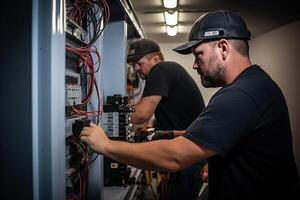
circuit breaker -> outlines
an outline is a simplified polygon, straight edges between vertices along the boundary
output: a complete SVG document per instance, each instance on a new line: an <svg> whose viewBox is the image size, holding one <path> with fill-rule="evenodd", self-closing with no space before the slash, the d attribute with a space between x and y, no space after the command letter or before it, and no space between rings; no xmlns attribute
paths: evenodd
<svg viewBox="0 0 300 200"><path fill-rule="evenodd" d="M131 113L133 110L129 105L128 101L128 97L116 94L116 95L107 97L107 103L103 107L103 111L101 125L110 139L114 140L118 140L127 141L129 134L131 131L131 127L129 122ZM130 180L129 176L130 174L130 168L126 165L118 162L104 156L104 186L111 186L118 185L116 186L124 185L128 184Z"/></svg>

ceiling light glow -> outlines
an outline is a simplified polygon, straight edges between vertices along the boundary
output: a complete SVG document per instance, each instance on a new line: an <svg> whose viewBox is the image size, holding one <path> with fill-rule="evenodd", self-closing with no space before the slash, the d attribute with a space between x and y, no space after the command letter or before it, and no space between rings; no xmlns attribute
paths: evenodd
<svg viewBox="0 0 300 200"><path fill-rule="evenodd" d="M165 8L173 8L177 7L177 0L163 0L163 4Z"/></svg>
<svg viewBox="0 0 300 200"><path fill-rule="evenodd" d="M177 25L178 21L178 11L175 11L171 12L166 12L164 13L165 15L166 24L170 26L172 26Z"/></svg>
<svg viewBox="0 0 300 200"><path fill-rule="evenodd" d="M173 36L177 35L177 25L175 26L167 26L167 33L169 36Z"/></svg>

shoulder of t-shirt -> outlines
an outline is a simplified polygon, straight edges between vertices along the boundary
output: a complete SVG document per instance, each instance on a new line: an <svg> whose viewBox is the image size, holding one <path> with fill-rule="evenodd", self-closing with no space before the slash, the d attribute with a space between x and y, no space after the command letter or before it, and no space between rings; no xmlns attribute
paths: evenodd
<svg viewBox="0 0 300 200"><path fill-rule="evenodd" d="M275 83L267 73L258 66L254 65L243 72L239 76L234 82L222 88L214 95L213 95L212 99L214 98L223 97L223 94L227 93L229 95L224 95L232 98L237 97L241 97L241 96L245 97L244 95L248 96L255 104L259 104L266 101L270 96L274 96L273 94L277 93L278 95L278 88Z"/></svg>
<svg viewBox="0 0 300 200"><path fill-rule="evenodd" d="M163 62L159 62L156 66L155 68L165 69L174 68L183 68L181 65L175 62L169 61L165 61Z"/></svg>
<svg viewBox="0 0 300 200"><path fill-rule="evenodd" d="M153 67L151 71L153 71L155 73L165 73L169 75L172 74L179 72L177 73L181 73L186 70L179 64L175 62L167 61L166 61L158 63L154 68Z"/></svg>

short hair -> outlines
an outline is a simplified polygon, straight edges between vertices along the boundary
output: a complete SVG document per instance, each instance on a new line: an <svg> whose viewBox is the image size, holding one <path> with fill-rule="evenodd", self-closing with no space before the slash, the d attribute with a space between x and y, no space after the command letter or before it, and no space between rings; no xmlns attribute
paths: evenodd
<svg viewBox="0 0 300 200"><path fill-rule="evenodd" d="M150 53L145 56L149 59L157 55L159 57L160 61L164 61L164 57L161 51L157 51L157 52Z"/></svg>
<svg viewBox="0 0 300 200"><path fill-rule="evenodd" d="M230 42L234 49L240 54L244 56L248 56L249 58L249 46L248 41L244 40L234 39L229 39Z"/></svg>
<svg viewBox="0 0 300 200"><path fill-rule="evenodd" d="M244 40L236 39L227 39L236 51L240 54L244 56L248 56L249 58L249 46L248 41ZM213 40L211 41L216 41L211 43L210 44L211 47L216 47L217 44L219 40Z"/></svg>

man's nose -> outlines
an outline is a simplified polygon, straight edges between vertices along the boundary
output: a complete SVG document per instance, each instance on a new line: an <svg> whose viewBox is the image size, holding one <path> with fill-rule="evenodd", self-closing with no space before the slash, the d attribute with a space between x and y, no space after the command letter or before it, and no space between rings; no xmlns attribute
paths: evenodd
<svg viewBox="0 0 300 200"><path fill-rule="evenodd" d="M197 69L199 66L197 61L195 60L193 65L193 69Z"/></svg>
<svg viewBox="0 0 300 200"><path fill-rule="evenodd" d="M139 70L139 66L136 62L134 65L134 68L136 71Z"/></svg>

